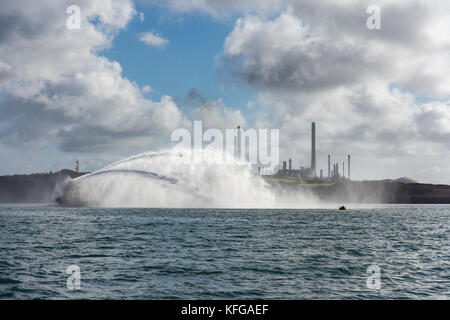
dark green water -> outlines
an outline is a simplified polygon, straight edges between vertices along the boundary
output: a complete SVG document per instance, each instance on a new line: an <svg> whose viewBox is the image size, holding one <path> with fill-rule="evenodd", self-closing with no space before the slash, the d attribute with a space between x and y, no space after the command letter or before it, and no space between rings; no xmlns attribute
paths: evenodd
<svg viewBox="0 0 450 320"><path fill-rule="evenodd" d="M450 297L450 206L414 206L410 205L345 211L327 210L194 210L138 209L89 209L35 206L0 206L0 298L5 299L85 299L307 299L366 299L381 298L442 299ZM66 270L69 265L79 265L81 278L81 290L69 290L66 286L67 277ZM366 288L367 268L373 264L379 265L381 285L379 290Z"/></svg>

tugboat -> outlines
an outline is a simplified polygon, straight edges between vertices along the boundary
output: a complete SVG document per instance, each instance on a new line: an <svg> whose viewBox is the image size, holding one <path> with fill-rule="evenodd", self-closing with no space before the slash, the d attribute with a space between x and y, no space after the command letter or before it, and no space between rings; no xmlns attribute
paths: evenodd
<svg viewBox="0 0 450 320"><path fill-rule="evenodd" d="M348 209L344 206L342 206L338 208L340 209L338 210L346 210Z"/></svg>

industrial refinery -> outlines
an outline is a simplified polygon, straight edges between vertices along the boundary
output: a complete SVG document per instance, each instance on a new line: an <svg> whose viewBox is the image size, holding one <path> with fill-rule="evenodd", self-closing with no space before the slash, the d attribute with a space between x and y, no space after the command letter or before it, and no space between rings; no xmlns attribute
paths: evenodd
<svg viewBox="0 0 450 320"><path fill-rule="evenodd" d="M337 162L332 163L331 155L328 153L328 169L326 177L322 168L319 171L319 175L317 175L316 158L316 126L315 122L312 122L311 127L311 160L310 167L301 166L300 168L293 168L291 158L286 161L282 161L277 172L272 176L279 178L298 178L311 180L314 182L336 182L346 180L350 180L350 163L351 157L349 153L347 156L347 173L346 171L345 160L341 163Z"/></svg>

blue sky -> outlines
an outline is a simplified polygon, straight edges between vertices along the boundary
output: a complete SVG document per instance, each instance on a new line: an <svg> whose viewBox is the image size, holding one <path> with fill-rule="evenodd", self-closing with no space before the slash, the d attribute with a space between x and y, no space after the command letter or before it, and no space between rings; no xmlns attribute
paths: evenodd
<svg viewBox="0 0 450 320"><path fill-rule="evenodd" d="M148 94L151 98L158 99L163 95L173 96L182 111L188 111L183 103L183 99L191 89L195 88L208 99L215 100L222 98L226 105L240 110L248 116L246 104L255 98L255 93L250 86L241 83L237 85L233 82L222 79L216 69L216 59L222 55L224 40L234 27L234 19L216 19L203 14L173 15L165 9L154 6L141 6L137 5L136 10L144 13L145 18L143 22L137 17L130 22L126 28L120 31L113 42L113 47L101 52L104 56L121 64L124 76L141 86L150 85L154 91ZM139 33L152 31L169 40L169 44L163 48L149 46L139 40Z"/></svg>

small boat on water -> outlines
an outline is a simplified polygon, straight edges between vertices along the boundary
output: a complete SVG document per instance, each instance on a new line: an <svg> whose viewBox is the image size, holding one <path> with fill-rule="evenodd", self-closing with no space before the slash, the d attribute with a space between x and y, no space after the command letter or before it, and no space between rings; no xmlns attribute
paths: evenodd
<svg viewBox="0 0 450 320"><path fill-rule="evenodd" d="M348 209L344 206L342 206L338 208L340 209L338 210L346 210Z"/></svg>

